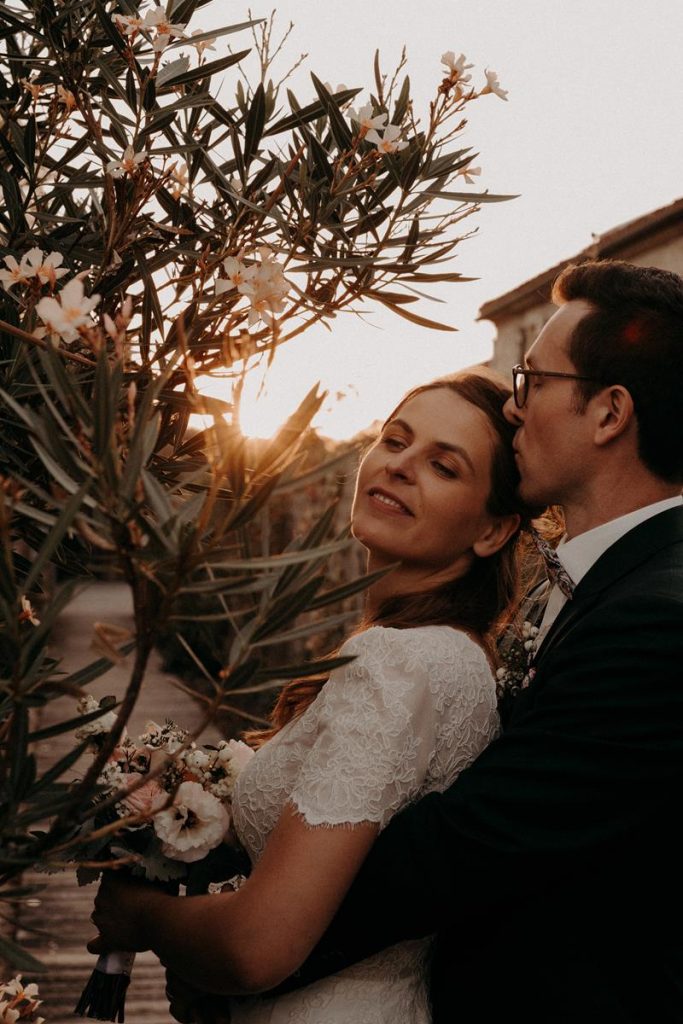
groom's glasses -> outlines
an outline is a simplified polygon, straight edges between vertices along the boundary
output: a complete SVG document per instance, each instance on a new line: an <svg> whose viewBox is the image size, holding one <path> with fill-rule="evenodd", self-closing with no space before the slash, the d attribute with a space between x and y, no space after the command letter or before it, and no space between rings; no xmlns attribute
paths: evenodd
<svg viewBox="0 0 683 1024"><path fill-rule="evenodd" d="M543 377L558 378L587 381L594 381L597 379L589 377L566 372L532 370L519 365L515 365L512 370L513 397L516 407L522 409L527 401L530 377Z"/></svg>

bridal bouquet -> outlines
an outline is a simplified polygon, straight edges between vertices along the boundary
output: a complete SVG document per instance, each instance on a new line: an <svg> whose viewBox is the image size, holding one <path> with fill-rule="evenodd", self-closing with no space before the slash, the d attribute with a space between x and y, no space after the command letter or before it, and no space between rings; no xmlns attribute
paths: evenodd
<svg viewBox="0 0 683 1024"><path fill-rule="evenodd" d="M79 885L98 880L104 868L125 863L132 872L176 892L182 882L190 893L206 891L210 884L236 874L245 856L229 843L231 795L238 774L254 753L242 741L221 741L215 746L197 745L177 723L167 720L163 726L149 721L143 734L134 741L125 731L102 771L96 813L81 829L77 851ZM100 957L74 1012L101 1020L124 1020L125 993L129 983L135 953L111 952ZM92 720L91 715L101 710L102 704L89 695L79 702L78 711L89 719L75 735L98 749L117 719L113 710Z"/></svg>

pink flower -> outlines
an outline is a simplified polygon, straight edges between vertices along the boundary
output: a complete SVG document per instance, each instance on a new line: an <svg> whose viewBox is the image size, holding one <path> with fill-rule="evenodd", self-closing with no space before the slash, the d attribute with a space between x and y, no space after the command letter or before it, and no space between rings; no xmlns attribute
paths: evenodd
<svg viewBox="0 0 683 1024"><path fill-rule="evenodd" d="M168 794L160 787L156 781L151 780L125 796L121 802L128 814L150 819L165 806L168 800ZM136 772L126 777L126 784L132 786L140 779Z"/></svg>

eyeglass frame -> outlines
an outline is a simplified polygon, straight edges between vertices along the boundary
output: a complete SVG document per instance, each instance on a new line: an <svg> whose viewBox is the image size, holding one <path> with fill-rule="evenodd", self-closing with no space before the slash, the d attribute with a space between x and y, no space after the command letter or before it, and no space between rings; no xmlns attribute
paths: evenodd
<svg viewBox="0 0 683 1024"><path fill-rule="evenodd" d="M598 378L590 377L567 372L553 371L543 371L526 368L519 364L512 368L512 379L513 397L515 405L518 409L522 409L526 404L528 396L528 378L532 376L569 379L576 380L597 382ZM524 379L523 401L520 401L519 394L520 389L518 383L519 376Z"/></svg>

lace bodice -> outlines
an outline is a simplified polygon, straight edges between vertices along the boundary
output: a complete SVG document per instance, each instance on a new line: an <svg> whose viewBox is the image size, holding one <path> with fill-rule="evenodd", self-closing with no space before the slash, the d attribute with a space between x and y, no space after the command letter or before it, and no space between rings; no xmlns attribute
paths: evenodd
<svg viewBox="0 0 683 1024"><path fill-rule="evenodd" d="M382 829L396 812L427 792L445 789L496 735L498 728L494 680L483 651L466 634L443 625L406 629L374 627L347 640L339 652L356 660L334 671L313 704L258 751L238 778L233 800L235 828L253 862L258 859L286 803L290 800L311 827L375 821ZM420 943L403 943L332 977L277 1000L235 1000L232 1012L234 1022L305 1024L376 1024L427 1021L422 968L427 945Z"/></svg>

